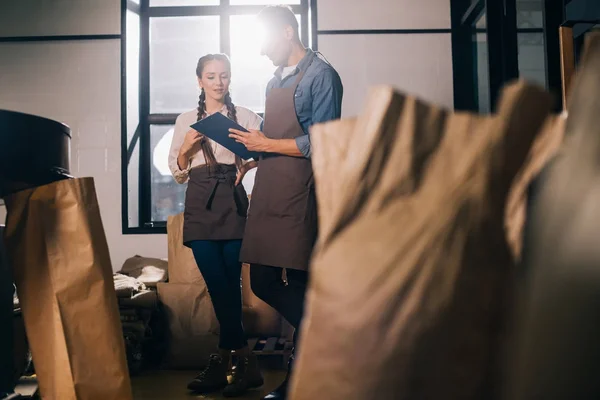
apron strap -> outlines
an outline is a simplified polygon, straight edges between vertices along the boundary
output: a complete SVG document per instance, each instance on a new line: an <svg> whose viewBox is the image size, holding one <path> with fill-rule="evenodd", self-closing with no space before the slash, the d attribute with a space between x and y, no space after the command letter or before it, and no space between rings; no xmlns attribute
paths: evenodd
<svg viewBox="0 0 600 400"><path fill-rule="evenodd" d="M310 56L310 58L305 67L300 70L294 83L294 89L298 86L306 71L310 66L314 60L315 56L316 58L316 54L314 51Z"/></svg>
<svg viewBox="0 0 600 400"><path fill-rule="evenodd" d="M236 189L235 182L235 177L234 177L227 173L219 172L210 176L210 179L214 181L212 185L210 193L206 202L205 207L207 210L211 210L212 206L217 190L218 186L222 183L226 184L232 189L234 201L238 214L245 216L246 212L244 209L244 203Z"/></svg>

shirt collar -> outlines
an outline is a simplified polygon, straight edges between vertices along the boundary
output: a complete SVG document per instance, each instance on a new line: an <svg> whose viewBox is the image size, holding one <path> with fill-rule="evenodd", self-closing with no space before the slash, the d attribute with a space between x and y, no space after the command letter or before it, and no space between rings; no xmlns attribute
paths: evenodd
<svg viewBox="0 0 600 400"><path fill-rule="evenodd" d="M300 61L292 73L288 75L289 76L287 77L296 75L299 71L305 69L308 63L310 63L314 53L314 51L307 47L307 51L305 55ZM274 74L279 79L281 79L282 73L284 67L280 66L276 70Z"/></svg>
<svg viewBox="0 0 600 400"><path fill-rule="evenodd" d="M218 112L224 114L226 114L228 111L227 106L228 105L224 104L221 109L216 112ZM206 112L207 116L209 116L208 112L207 114ZM211 113L210 115L212 115Z"/></svg>

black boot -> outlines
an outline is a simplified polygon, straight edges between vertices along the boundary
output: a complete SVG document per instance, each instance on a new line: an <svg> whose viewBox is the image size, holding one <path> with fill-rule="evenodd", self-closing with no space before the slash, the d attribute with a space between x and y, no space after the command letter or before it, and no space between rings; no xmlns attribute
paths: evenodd
<svg viewBox="0 0 600 400"><path fill-rule="evenodd" d="M274 390L263 398L263 400L284 400L287 398L287 394L289 381L291 374L294 360L294 356L293 352L289 359L288 364L288 369L287 374L283 382Z"/></svg>
<svg viewBox="0 0 600 400"><path fill-rule="evenodd" d="M207 367L188 385L188 390L199 393L207 393L223 389L228 383L227 378L229 367L229 360L230 362L229 354L222 352L222 354L214 354L210 356L209 363Z"/></svg>
<svg viewBox="0 0 600 400"><path fill-rule="evenodd" d="M223 392L223 396L228 398L233 397L238 397L244 395L249 390L259 388L263 385L264 381L255 355L251 353L247 356L240 356L238 359L232 381L229 385L226 386Z"/></svg>

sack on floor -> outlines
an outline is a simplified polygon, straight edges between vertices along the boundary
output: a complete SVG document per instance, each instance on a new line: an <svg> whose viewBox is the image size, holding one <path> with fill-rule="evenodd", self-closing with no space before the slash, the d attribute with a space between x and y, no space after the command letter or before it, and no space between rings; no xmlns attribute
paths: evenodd
<svg viewBox="0 0 600 400"><path fill-rule="evenodd" d="M311 137L320 219L320 236L314 254L298 357L291 383L291 400L323 398L333 400L402 399L488 399L493 398L514 269L504 230L504 208L513 179L522 166L534 139L547 118L551 102L550 95L537 88L518 83L504 90L497 115L487 117L446 111L384 87L372 90L362 115L353 123L336 122L312 128Z"/></svg>
<svg viewBox="0 0 600 400"><path fill-rule="evenodd" d="M168 245L168 274L170 283L198 284L205 285L204 280L199 270L191 249L183 245L183 224L184 220L183 213L168 217L167 223Z"/></svg>
<svg viewBox="0 0 600 400"><path fill-rule="evenodd" d="M157 288L159 299L162 304L168 324L168 347L165 362L165 368L201 368L207 364L210 354L217 352L219 327L207 288L203 285L187 284L159 283Z"/></svg>
<svg viewBox="0 0 600 400"><path fill-rule="evenodd" d="M8 258L13 268L28 337L43 399L54 400L126 400L132 398L109 253L92 178L83 178L62 181L16 193L4 199L8 211L5 236Z"/></svg>

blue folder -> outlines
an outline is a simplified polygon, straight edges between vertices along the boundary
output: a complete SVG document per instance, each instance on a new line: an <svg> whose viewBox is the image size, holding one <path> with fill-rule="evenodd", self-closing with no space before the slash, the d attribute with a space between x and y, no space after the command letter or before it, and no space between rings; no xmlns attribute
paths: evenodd
<svg viewBox="0 0 600 400"><path fill-rule="evenodd" d="M232 120L218 112L191 125L192 128L226 148L244 160L253 159L258 160L260 153L250 151L242 144L229 137L230 134L229 129L235 129L246 132L249 131Z"/></svg>

